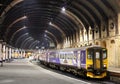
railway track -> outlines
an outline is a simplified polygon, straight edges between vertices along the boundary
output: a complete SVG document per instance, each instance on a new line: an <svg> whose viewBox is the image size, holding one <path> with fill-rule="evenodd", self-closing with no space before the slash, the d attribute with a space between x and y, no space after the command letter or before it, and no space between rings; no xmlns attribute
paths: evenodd
<svg viewBox="0 0 120 84"><path fill-rule="evenodd" d="M35 63L34 61L34 64L36 64L41 67L43 68L51 71L57 73L68 76L74 78L87 82L89 82L91 84L120 84L120 83L116 83L116 82L110 80L109 78L99 79L86 78L76 75L75 75L71 73L66 72L59 70L54 69L46 66L39 63Z"/></svg>
<svg viewBox="0 0 120 84"><path fill-rule="evenodd" d="M116 83L120 84L120 73L116 72L113 72L109 71L110 80L113 81L118 82Z"/></svg>

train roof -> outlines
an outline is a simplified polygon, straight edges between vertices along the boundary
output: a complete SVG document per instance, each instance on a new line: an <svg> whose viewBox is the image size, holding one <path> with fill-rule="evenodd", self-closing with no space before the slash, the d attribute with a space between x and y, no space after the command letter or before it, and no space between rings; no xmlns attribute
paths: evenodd
<svg viewBox="0 0 120 84"><path fill-rule="evenodd" d="M85 50L89 48L95 47L99 47L97 46L85 46L85 47L73 48L60 49L60 51L68 51L75 50L73 51L78 50Z"/></svg>
<svg viewBox="0 0 120 84"><path fill-rule="evenodd" d="M52 50L49 50L49 52L53 52L62 51L60 52L64 51L62 52L69 51L82 50L86 50L86 49L95 47L98 48L103 48L101 46L97 45L91 45L93 46L88 46L76 48L70 48L58 49L54 50L56 49Z"/></svg>

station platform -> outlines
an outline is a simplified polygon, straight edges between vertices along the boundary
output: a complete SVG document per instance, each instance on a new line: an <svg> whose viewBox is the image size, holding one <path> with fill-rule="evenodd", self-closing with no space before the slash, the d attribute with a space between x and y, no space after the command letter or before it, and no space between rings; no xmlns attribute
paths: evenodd
<svg viewBox="0 0 120 84"><path fill-rule="evenodd" d="M108 70L111 82L112 81L118 82L118 84L120 84L120 68L110 67L109 66Z"/></svg>
<svg viewBox="0 0 120 84"><path fill-rule="evenodd" d="M31 62L27 59L14 59L12 62L6 63L3 64L3 67L0 67L0 84L117 84L114 82L105 80L105 81L90 80L79 78L74 77L73 75L69 75L69 74L63 72L63 73L57 70L55 71L45 67L46 68L40 67L43 65L38 66L37 63L39 61L33 61Z"/></svg>
<svg viewBox="0 0 120 84"><path fill-rule="evenodd" d="M108 71L111 72L120 73L120 68L110 67L109 66Z"/></svg>
<svg viewBox="0 0 120 84"><path fill-rule="evenodd" d="M51 71L36 65L28 61L30 60L27 59L13 59L15 60L9 63L4 63L2 68L1 66L0 69L0 84L97 84L95 83L90 83L90 82L78 79L63 75L64 74L59 74L53 71Z"/></svg>

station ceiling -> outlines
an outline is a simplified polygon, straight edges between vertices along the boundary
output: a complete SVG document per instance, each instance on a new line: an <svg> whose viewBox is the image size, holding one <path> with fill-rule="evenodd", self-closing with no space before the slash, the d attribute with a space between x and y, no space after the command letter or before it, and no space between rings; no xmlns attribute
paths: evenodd
<svg viewBox="0 0 120 84"><path fill-rule="evenodd" d="M120 11L120 1L118 0L0 0L0 39L4 41L8 44L13 46L14 47L25 49L34 49L37 47L41 47L50 43L51 42L55 44L57 47L57 44L62 43L66 36L67 37L72 37L72 35L81 30L84 28L88 31L90 26L93 30L97 27L99 28L101 27L101 23L105 25L109 24L108 23L108 18L118 17L117 16L117 15Z"/></svg>

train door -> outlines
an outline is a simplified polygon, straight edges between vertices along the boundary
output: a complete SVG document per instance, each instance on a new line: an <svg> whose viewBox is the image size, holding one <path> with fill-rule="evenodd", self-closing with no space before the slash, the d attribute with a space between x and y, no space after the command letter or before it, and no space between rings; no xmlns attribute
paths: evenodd
<svg viewBox="0 0 120 84"><path fill-rule="evenodd" d="M102 62L101 57L102 52L101 54L101 49L94 49L94 50L93 63L94 69L100 69L101 67L101 62L102 64L101 60Z"/></svg>

